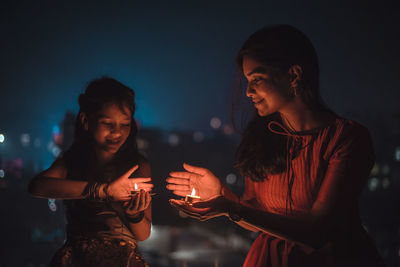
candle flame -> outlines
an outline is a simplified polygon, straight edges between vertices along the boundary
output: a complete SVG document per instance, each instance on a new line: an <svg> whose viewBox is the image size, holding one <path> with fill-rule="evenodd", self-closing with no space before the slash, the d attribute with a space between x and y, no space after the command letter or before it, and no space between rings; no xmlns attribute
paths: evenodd
<svg viewBox="0 0 400 267"><path fill-rule="evenodd" d="M191 193L191 196L196 196L196 192L194 187Z"/></svg>
<svg viewBox="0 0 400 267"><path fill-rule="evenodd" d="M135 190L138 190L138 187L136 183L134 185Z"/></svg>

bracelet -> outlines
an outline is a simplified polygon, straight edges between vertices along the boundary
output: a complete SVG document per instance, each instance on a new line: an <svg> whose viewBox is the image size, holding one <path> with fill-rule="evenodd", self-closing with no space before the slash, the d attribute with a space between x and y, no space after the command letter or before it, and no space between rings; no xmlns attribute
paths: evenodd
<svg viewBox="0 0 400 267"><path fill-rule="evenodd" d="M107 202L111 202L111 198L108 194L108 191L109 183L105 183L104 188L103 186L103 191L105 196L104 201Z"/></svg>
<svg viewBox="0 0 400 267"><path fill-rule="evenodd" d="M99 194L100 188L102 184L97 182L95 183L94 192L94 200L100 200L100 196Z"/></svg>
<svg viewBox="0 0 400 267"><path fill-rule="evenodd" d="M131 223L138 223L143 220L144 216L144 211L142 211L138 214L140 215L133 216L125 215L127 221Z"/></svg>
<svg viewBox="0 0 400 267"><path fill-rule="evenodd" d="M97 201L101 200L100 195L100 189L102 185L102 183L96 182L88 182L88 183L84 190L84 195L88 200L92 200ZM103 191L106 193L106 200L109 200L109 197L106 192L108 191L104 191L108 189L108 184L106 184L103 188Z"/></svg>
<svg viewBox="0 0 400 267"><path fill-rule="evenodd" d="M88 182L84 190L84 194L85 198L91 200L95 200L95 189L97 185L96 184L98 183L91 181L93 182Z"/></svg>

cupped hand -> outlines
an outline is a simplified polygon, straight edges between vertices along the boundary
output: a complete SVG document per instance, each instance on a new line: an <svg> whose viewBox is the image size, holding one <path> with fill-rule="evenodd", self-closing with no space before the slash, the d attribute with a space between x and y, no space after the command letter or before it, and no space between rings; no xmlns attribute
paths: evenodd
<svg viewBox="0 0 400 267"><path fill-rule="evenodd" d="M166 189L173 191L174 194L183 197L191 194L193 188L195 188L197 196L200 196L201 200L206 200L217 197L221 195L221 189L222 185L218 177L217 177L209 170L205 168L194 166L184 163L183 168L187 171L175 172L170 172L169 176L166 180L168 184Z"/></svg>
<svg viewBox="0 0 400 267"><path fill-rule="evenodd" d="M147 209L151 202L151 196L149 191L146 191L142 189L139 192L134 195L132 195L130 200L124 203L123 206L125 209L125 214L128 216L134 216L138 214L138 213Z"/></svg>
<svg viewBox="0 0 400 267"><path fill-rule="evenodd" d="M135 190L134 184L136 183L139 189L143 189L145 192L149 191L153 188L153 184L150 183L151 179L150 177L146 178L129 178L132 173L138 169L138 165L136 165L130 169L118 178L111 182L108 187L107 194L109 198L114 201L126 201L130 200L132 195L131 192Z"/></svg>
<svg viewBox="0 0 400 267"><path fill-rule="evenodd" d="M231 203L230 201L220 196L205 201L201 201L190 204L182 200L170 199L169 201L171 205L177 209L190 217L203 221L209 220L209 219L226 215L228 214L229 207Z"/></svg>

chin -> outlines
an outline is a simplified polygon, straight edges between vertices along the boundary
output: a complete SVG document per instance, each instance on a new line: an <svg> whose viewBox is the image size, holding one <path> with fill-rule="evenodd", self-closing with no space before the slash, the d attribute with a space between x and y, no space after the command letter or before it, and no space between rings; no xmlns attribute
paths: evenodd
<svg viewBox="0 0 400 267"><path fill-rule="evenodd" d="M106 146L105 145L104 150L110 153L114 154L118 152L120 148L120 146L118 147L114 147Z"/></svg>
<svg viewBox="0 0 400 267"><path fill-rule="evenodd" d="M265 117L273 113L265 110L257 110L258 115L262 117Z"/></svg>

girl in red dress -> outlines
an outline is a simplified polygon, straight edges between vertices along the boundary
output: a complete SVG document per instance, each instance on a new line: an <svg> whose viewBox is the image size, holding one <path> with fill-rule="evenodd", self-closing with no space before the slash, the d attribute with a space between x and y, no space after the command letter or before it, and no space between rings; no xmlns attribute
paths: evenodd
<svg viewBox="0 0 400 267"><path fill-rule="evenodd" d="M286 25L277 25L260 29L246 41L238 54L237 63L247 83L246 95L252 101L257 113L245 130L237 152L236 166L245 178L245 190L241 198L235 195L208 169L184 164L185 171L169 173L167 188L180 197L190 194L194 186L202 201L189 205L181 200L170 200L171 204L192 217L204 220L219 216L226 216L245 229L261 233L255 241L246 258L243 266L383 266L382 261L372 241L368 236L361 224L358 207L359 196L367 180L374 161L374 153L368 130L356 122L339 117L323 105L319 93L319 70L316 52L309 39L296 28Z"/></svg>

